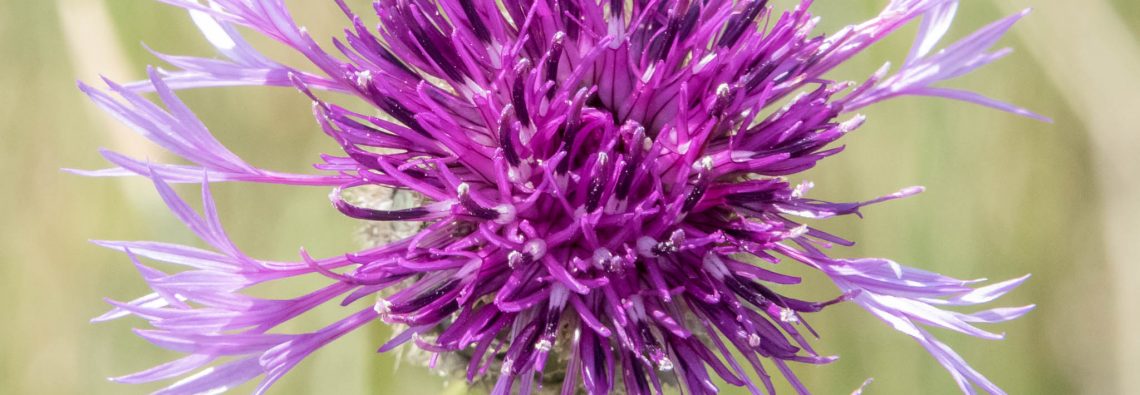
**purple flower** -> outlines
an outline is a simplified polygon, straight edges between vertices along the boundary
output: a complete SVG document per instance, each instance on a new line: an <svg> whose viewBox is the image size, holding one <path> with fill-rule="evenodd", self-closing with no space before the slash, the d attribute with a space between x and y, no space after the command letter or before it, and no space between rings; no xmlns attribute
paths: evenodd
<svg viewBox="0 0 1140 395"><path fill-rule="evenodd" d="M151 69L148 82L82 89L100 106L192 165L156 164L105 151L114 169L76 172L97 176L140 175L151 179L169 208L213 250L156 242L97 241L128 254L154 293L116 306L99 321L135 314L155 328L136 332L148 341L188 356L117 380L131 383L183 378L158 393L181 394L221 391L261 376L260 394L315 349L377 319L404 329L379 351L409 343L436 356L461 355L467 379L492 381L494 394L530 393L545 385L563 392L656 394L672 384L692 393L716 392L714 378L761 393L774 393L773 368L804 393L788 363L824 364L835 358L818 354L805 337L816 334L804 317L836 302L851 301L921 343L954 376L963 392L1002 392L923 328L940 327L991 340L1002 337L974 326L1018 318L1033 307L999 308L968 314L942 308L988 303L1020 285L1026 277L984 286L880 259L833 259L821 249L851 242L799 222L858 213L862 206L917 194L917 187L863 202L834 203L806 197L811 184L792 185L781 176L802 172L844 148L832 143L864 123L858 109L898 95L926 95L968 101L1032 117L1032 113L972 93L935 86L1005 56L989 47L1025 13L1007 17L935 52L958 7L954 0L893 0L877 17L827 35L816 34L808 0L782 13L762 1L557 1L379 0L372 4L380 26L370 28L342 0L336 2L351 23L342 38L322 47L292 20L282 0L162 0L185 9L224 59L157 55L177 71ZM368 221L405 221L411 231L392 242L330 258L275 263L249 257L230 241L221 227L207 186L221 180L334 187L329 199L341 214ZM344 149L322 157L318 175L285 174L252 167L220 144L175 94L173 90L234 85L288 86L309 96L318 126ZM887 67L859 83L828 80L829 71L901 27L922 20L911 55L895 73ZM806 265L825 274L840 290L833 300L804 302L775 291L802 280L779 272L776 263ZM320 305L367 299L377 302L313 333L279 334L278 326ZM329 285L291 299L261 299L241 292L257 284L308 274L327 277ZM264 58L237 34L242 26L295 49L317 67L311 73ZM395 208L391 201L354 202L349 193L378 186L410 195L415 205ZM167 184L202 183L203 214L193 211ZM325 100L330 96L355 96L384 114L358 113ZM144 265L141 257L182 267L172 275ZM163 107L141 96L156 92Z"/></svg>

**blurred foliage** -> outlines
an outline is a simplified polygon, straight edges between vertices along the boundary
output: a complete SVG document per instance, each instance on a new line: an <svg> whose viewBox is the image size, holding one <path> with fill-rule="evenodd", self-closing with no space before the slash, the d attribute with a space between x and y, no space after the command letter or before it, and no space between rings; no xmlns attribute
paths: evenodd
<svg viewBox="0 0 1140 395"><path fill-rule="evenodd" d="M1048 125L974 106L924 98L903 98L868 109L869 123L845 140L849 150L798 178L815 181L814 196L829 200L862 200L913 185L926 185L927 194L866 209L866 217L829 220L821 227L860 243L856 247L833 251L840 256L881 256L959 277L1005 279L1031 272L1034 279L1000 302L1007 305L1037 304L1039 309L1022 319L995 329L1009 334L1007 341L992 342L937 332L980 371L1014 394L1096 393L1097 382L1114 379L1109 360L1101 352L1112 348L1113 334L1098 327L1108 321L1109 292L1100 286L1107 275L1097 203L1104 185L1096 185L1087 130L1045 75L1049 66L1022 52L952 84L1022 105L1056 119ZM158 61L137 42L167 53L212 53L182 11L151 1L57 0L0 0L0 87L0 166L6 179L0 214L6 225L0 232L0 297L8 303L0 331L0 394L140 394L159 385L122 386L104 379L145 368L174 357L129 333L141 321L130 319L95 325L86 322L106 309L103 297L125 300L143 294L146 288L125 256L87 243L87 239L147 239L199 244L165 209L145 180L86 179L60 172L60 167L97 168L104 166L96 148L105 147L156 160L170 159L100 112L73 87L76 79L97 83L97 72L121 81L141 78L146 65ZM869 377L875 377L868 394L952 394L958 392L948 374L914 342L852 305L840 305L808 318L823 336L816 349L843 357L831 366L798 368L806 384L820 394L847 394ZM299 172L335 146L316 130L305 98L286 89L225 88L181 94L224 143L256 165ZM231 237L251 255L271 259L295 259L299 245L323 257L355 248L357 224L330 209L322 189L220 184L213 188ZM391 333L381 325L372 325L319 351L278 384L271 393L460 393L462 384L448 383L422 368L373 352ZM817 1L825 31L872 16L886 0ZM902 60L913 26L837 71L838 76L856 78L878 67L883 59ZM343 22L330 1L293 1L296 13L320 37L336 33ZM1003 15L991 2L966 2L952 34L956 38ZM820 278L786 263L782 269L809 275L805 286L788 290L801 297L830 298L837 292ZM311 328L343 316L346 310L329 306L307 316L294 327ZM1135 1L1119 0L1114 4L1124 20L1140 17ZM1062 0L1018 1L1044 12ZM264 291L287 292L289 286L310 287L324 279L314 278ZM1009 37L1003 43L1021 48L1024 37ZM179 189L194 203L196 187ZM286 54L269 44L270 53Z"/></svg>

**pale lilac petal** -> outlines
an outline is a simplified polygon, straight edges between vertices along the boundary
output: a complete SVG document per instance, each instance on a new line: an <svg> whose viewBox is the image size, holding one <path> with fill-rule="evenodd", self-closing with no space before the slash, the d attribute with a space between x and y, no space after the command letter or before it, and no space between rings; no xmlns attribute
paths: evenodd
<svg viewBox="0 0 1140 395"><path fill-rule="evenodd" d="M200 368L215 360L216 356L197 354L193 354L182 358L153 367L149 369L128 375L111 378L112 381L133 384L150 382L167 379L183 375Z"/></svg>
<svg viewBox="0 0 1140 395"><path fill-rule="evenodd" d="M958 7L958 1L949 1L931 9L924 15L918 34L911 52L906 61L908 65L930 53L945 34L951 26Z"/></svg>
<svg viewBox="0 0 1140 395"><path fill-rule="evenodd" d="M262 374L262 370L255 357L249 357L214 367L210 367L198 372L154 393L156 395L191 395L223 393Z"/></svg>

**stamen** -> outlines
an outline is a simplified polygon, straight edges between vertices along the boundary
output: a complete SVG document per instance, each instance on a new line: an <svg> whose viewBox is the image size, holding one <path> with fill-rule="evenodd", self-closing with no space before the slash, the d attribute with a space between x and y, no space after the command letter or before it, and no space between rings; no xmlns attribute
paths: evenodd
<svg viewBox="0 0 1140 395"><path fill-rule="evenodd" d="M509 357L505 357L503 361L501 366L500 373L505 376L510 375L513 368L513 360Z"/></svg>
<svg viewBox="0 0 1140 395"><path fill-rule="evenodd" d="M382 319L387 317L391 310L392 303L386 299L382 297L378 297L373 307L375 312L380 315Z"/></svg>
<svg viewBox="0 0 1140 395"><path fill-rule="evenodd" d="M604 190L604 181L603 177L605 172L605 166L608 160L608 155L603 152L598 154L593 177L590 182L587 193L586 212L592 212L598 208L602 194Z"/></svg>
<svg viewBox="0 0 1140 395"><path fill-rule="evenodd" d="M515 148L512 137L513 133L510 116L514 107L509 103L503 109L500 116L498 129L499 141L504 153L504 156L512 167L516 167L521 164L521 160Z"/></svg>
<svg viewBox="0 0 1140 395"><path fill-rule="evenodd" d="M372 77L372 72L369 70L362 70L364 71L359 71L355 73L355 81L359 87L367 87L371 83Z"/></svg>
<svg viewBox="0 0 1140 395"><path fill-rule="evenodd" d="M490 43L491 39L489 32L481 17L475 8L472 0L460 0L461 6L468 21L471 25L472 29L479 40L485 43Z"/></svg>
<svg viewBox="0 0 1140 395"><path fill-rule="evenodd" d="M526 97L525 92L525 75L530 66L530 61L524 58L519 61L515 68L516 78L512 87L512 104L514 105L517 116L521 123L525 127L529 127L531 123L527 106L525 101Z"/></svg>
<svg viewBox="0 0 1140 395"><path fill-rule="evenodd" d="M651 148L652 142L649 138L645 136L645 128L639 125L634 131L630 139L630 156L626 161L618 177L617 184L615 188L615 195L618 200L623 200L627 197L631 187L635 170L640 164L645 152Z"/></svg>
<svg viewBox="0 0 1140 395"><path fill-rule="evenodd" d="M565 158L560 162L556 168L556 173L560 175L566 174L572 161L572 150L581 122L580 118L583 104L589 91L587 88L580 88L570 103L570 107L568 111L567 117L560 129L562 132L562 148L567 154Z"/></svg>
<svg viewBox="0 0 1140 395"><path fill-rule="evenodd" d="M780 320L787 323L795 323L799 321L799 319L795 311L789 308L783 308L780 312Z"/></svg>
<svg viewBox="0 0 1140 395"><path fill-rule="evenodd" d="M671 9L665 30L657 34L647 47L646 53L650 62L664 59L668 49L671 47L682 22L677 17Z"/></svg>
<svg viewBox="0 0 1140 395"><path fill-rule="evenodd" d="M801 225L794 228L787 232L787 238L797 238L807 234L809 230L807 225Z"/></svg>
<svg viewBox="0 0 1140 395"><path fill-rule="evenodd" d="M336 188L330 194L330 199L336 209L345 215L353 218L376 221L413 221L423 219L433 213L425 207L417 207L399 210L381 210L365 208L352 205L345 201L341 196L341 188Z"/></svg>
<svg viewBox="0 0 1140 395"><path fill-rule="evenodd" d="M695 165L699 166L699 173L696 181L686 198L682 208L682 212L686 213L692 210L700 201L708 187L710 174L713 168L713 159L709 156L705 156Z"/></svg>
<svg viewBox="0 0 1140 395"><path fill-rule="evenodd" d="M486 220L496 220L500 218L500 213L498 210L481 206L470 196L470 186L465 182L458 184L457 190L460 204L473 216Z"/></svg>
<svg viewBox="0 0 1140 395"><path fill-rule="evenodd" d="M508 255L508 267L512 269L517 268L521 264L522 264L525 259L524 255L518 251L511 251Z"/></svg>
<svg viewBox="0 0 1140 395"><path fill-rule="evenodd" d="M701 7L695 3L691 3L685 16L681 23L679 30L678 35L683 40L688 37L689 37L690 33L695 26L700 15Z"/></svg>
<svg viewBox="0 0 1140 395"><path fill-rule="evenodd" d="M413 112L398 101L388 96L381 95L375 100L380 109L417 133L425 137L432 137L415 118Z"/></svg>
<svg viewBox="0 0 1140 395"><path fill-rule="evenodd" d="M668 240L657 243L653 246L651 252L655 255L653 256L667 255L674 253L680 250L680 247L683 243L685 238L685 234L683 230L677 228L670 236ZM639 240L639 250L641 247L641 240Z"/></svg>
<svg viewBox="0 0 1140 395"><path fill-rule="evenodd" d="M733 89L728 84L722 83L717 87L716 94L716 98L710 110L710 114L714 117L721 117L735 95Z"/></svg>
<svg viewBox="0 0 1140 395"><path fill-rule="evenodd" d="M768 0L751 0L743 11L734 14L729 20L726 25L725 30L717 44L720 47L730 47L736 44L747 28L751 26L753 21L764 7Z"/></svg>
<svg viewBox="0 0 1140 395"><path fill-rule="evenodd" d="M555 82L548 91L547 96L548 99L553 97L559 85L558 76L558 70L563 51L563 43L566 37L565 32L559 31L554 35L551 48L548 53L545 63L545 80Z"/></svg>

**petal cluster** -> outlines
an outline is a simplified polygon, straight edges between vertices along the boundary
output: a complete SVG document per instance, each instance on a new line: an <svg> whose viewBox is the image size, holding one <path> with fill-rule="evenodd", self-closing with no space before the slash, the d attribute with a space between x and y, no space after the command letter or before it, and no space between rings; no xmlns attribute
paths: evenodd
<svg viewBox="0 0 1140 395"><path fill-rule="evenodd" d="M539 1L379 0L372 3L373 25L341 0L335 2L349 21L342 37L322 46L295 22L282 0L162 0L185 9L223 58L157 55L177 70L152 69L148 80L123 86L107 80L108 90L80 86L96 103L191 165L156 164L105 152L117 168L79 173L100 176L136 174L151 178L168 207L213 251L157 242L97 242L126 252L155 293L116 306L98 321L135 314L154 326L137 334L160 346L188 356L117 380L140 383L182 377L160 394L218 392L261 376L260 394L306 356L345 333L378 320L404 329L380 348L381 352L409 344L436 355L462 355L468 381L489 380L493 394L532 393L546 386L562 392L651 394L677 385L692 393L715 393L717 381L773 394L775 371L801 392L807 392L788 367L792 363L822 364L835 358L817 353L807 339L817 335L804 316L837 302L852 301L921 344L950 371L963 391L1002 392L923 328L940 327L983 338L1001 337L973 326L1017 318L1032 307L1002 308L967 314L943 309L990 302L1020 284L1025 278L983 286L879 259L832 259L822 249L852 243L802 222L858 213L862 206L917 194L916 187L867 201L835 203L807 197L811 183L793 185L782 176L799 173L843 149L833 143L864 123L857 109L902 95L928 95L973 102L1032 117L1037 115L975 94L936 86L1006 55L989 48L1023 13L1003 19L935 52L958 7L952 0L892 0L878 16L827 35L817 34L809 0L781 12L764 0ZM245 256L223 232L207 185L220 180L331 187L331 204L340 214L367 221L401 221L419 224L418 232L389 244L316 260L303 251L298 262L269 262ZM322 157L315 175L281 173L253 167L222 146L173 92L181 89L239 85L291 87L310 98L317 126L343 149ZM921 23L911 56L892 74L887 66L860 82L828 80L829 71L906 24ZM364 300L376 302L312 333L283 334L276 328L319 305ZM775 269L796 261L824 273L840 291L832 300L804 301L781 294L802 280ZM262 299L241 292L257 284L308 274L326 277L329 285L291 299ZM296 50L312 63L298 69L263 57L239 35L238 28L247 28ZM416 206L379 208L349 199L352 190L376 186L415 193ZM173 182L202 183L204 211L197 214L167 184ZM332 96L350 96L365 102L376 112L361 112L332 103ZM183 270L169 274L143 264L139 257L174 264ZM161 106L143 97L144 92L157 92Z"/></svg>

